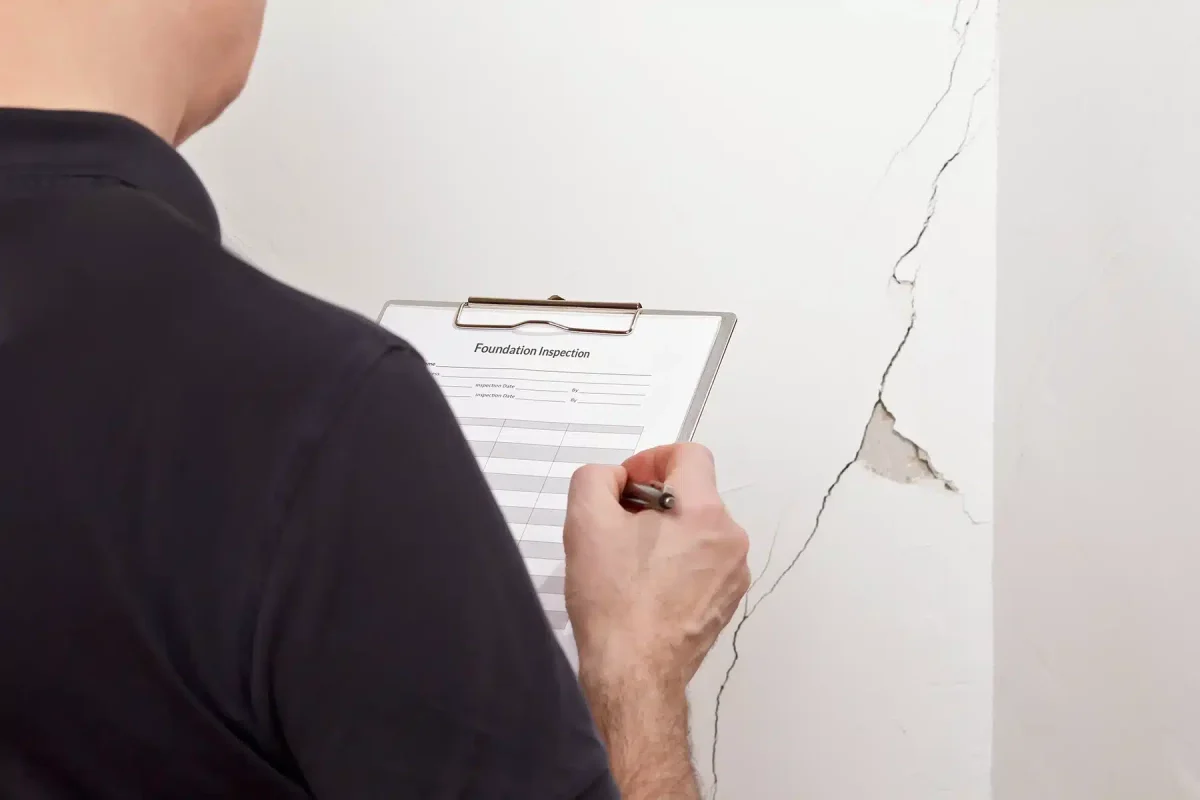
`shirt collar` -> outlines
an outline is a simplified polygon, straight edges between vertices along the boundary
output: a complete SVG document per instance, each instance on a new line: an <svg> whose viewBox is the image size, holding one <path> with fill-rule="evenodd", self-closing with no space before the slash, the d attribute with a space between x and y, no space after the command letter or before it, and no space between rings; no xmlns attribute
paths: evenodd
<svg viewBox="0 0 1200 800"><path fill-rule="evenodd" d="M161 138L138 123L123 117L104 113L0 108L0 189L6 176L58 178L107 178L156 196L205 232L220 238L219 220L211 198L186 160Z"/></svg>

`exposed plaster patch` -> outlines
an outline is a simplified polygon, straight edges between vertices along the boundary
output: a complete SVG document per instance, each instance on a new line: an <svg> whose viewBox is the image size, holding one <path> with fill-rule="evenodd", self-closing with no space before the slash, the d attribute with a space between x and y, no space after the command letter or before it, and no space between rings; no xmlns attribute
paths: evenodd
<svg viewBox="0 0 1200 800"><path fill-rule="evenodd" d="M901 484L910 484L926 481L938 482L947 491L957 492L957 487L934 468L928 453L914 442L896 430L896 419L883 402L878 400L868 422L858 455L857 461L878 476Z"/></svg>

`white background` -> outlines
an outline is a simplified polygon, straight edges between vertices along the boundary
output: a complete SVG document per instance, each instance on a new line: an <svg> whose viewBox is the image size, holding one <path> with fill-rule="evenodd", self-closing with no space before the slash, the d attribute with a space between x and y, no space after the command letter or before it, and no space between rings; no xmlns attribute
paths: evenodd
<svg viewBox="0 0 1200 800"><path fill-rule="evenodd" d="M1044 0L1006 0L1003 10L1004 76L1002 103L997 451L995 797L999 800L1180 800L1200 797L1200 510L1196 458L1200 435L1195 399L1200 380L1200 51L1195 45L1200 5L1184 0L1049 3Z"/></svg>
<svg viewBox="0 0 1200 800"><path fill-rule="evenodd" d="M260 64L243 101L186 151L212 189L233 247L277 277L375 318L389 298L457 300L470 293L642 301L648 306L734 311L741 320L697 437L715 449L728 504L752 534L756 603L777 585L739 633L736 667L730 635L720 643L693 684L693 735L701 776L726 799L969 800L988 796L991 740L991 441L993 352L995 147L994 2L965 0L554 2L547 0L364 0L358 3L272 3ZM884 398L901 432L919 444L960 493L931 480L906 485L852 464L830 494L817 534L804 550L823 498L859 447L886 369L905 335L914 293L919 321L888 375ZM891 278L897 260L920 239L896 277L920 276L915 292Z"/></svg>

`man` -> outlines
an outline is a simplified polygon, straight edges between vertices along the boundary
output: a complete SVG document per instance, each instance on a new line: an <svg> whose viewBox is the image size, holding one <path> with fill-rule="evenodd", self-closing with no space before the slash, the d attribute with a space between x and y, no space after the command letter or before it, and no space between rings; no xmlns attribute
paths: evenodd
<svg viewBox="0 0 1200 800"><path fill-rule="evenodd" d="M223 252L212 202L173 146L215 118L238 93L251 64L263 12L261 0L0 0L0 144L0 796L19 798L583 798L695 798L698 793L688 754L685 686L747 588L746 538L719 503L711 461L701 448L673 447L644 453L622 468L585 468L573 479L566 530L568 605L581 653L578 682L552 636L513 542L441 395L414 351L376 326L283 287ZM628 514L617 500L626 479L670 481L679 492L679 508L668 514Z"/></svg>

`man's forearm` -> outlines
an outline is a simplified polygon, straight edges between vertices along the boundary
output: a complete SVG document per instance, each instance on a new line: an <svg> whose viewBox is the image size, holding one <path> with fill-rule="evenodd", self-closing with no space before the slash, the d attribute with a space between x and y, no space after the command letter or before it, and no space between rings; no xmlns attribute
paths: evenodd
<svg viewBox="0 0 1200 800"><path fill-rule="evenodd" d="M624 800L699 800L699 791L690 753L686 691L683 685L658 685L652 680L636 676L614 679L588 672L584 667L579 676L599 729L608 749L612 772Z"/></svg>

